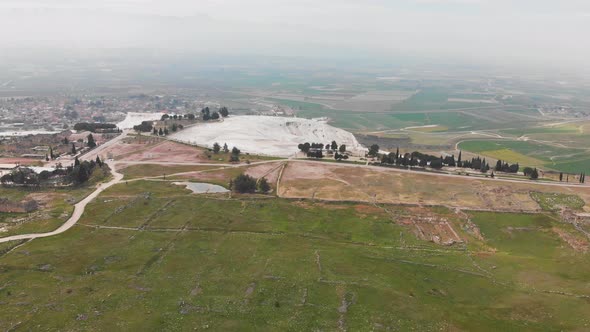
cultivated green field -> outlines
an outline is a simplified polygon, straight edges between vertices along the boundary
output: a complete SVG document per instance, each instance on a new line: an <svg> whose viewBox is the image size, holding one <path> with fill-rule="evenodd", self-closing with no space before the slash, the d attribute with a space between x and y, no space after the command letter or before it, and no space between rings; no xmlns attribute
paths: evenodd
<svg viewBox="0 0 590 332"><path fill-rule="evenodd" d="M398 218L417 213L400 206L376 206L350 203L328 203L265 198L192 195L181 187L161 182L136 181L111 187L88 206L82 220L71 230L59 236L35 240L0 258L0 329L45 330L253 330L318 330L385 331L389 330L448 331L584 330L588 328L590 307L586 295L590 264L586 254L575 252L551 229L558 228L573 234L574 230L545 215L470 213L486 240L482 241L462 231L467 221L444 208L424 208L421 212L444 215L468 243L448 247L418 240L410 227L397 224Z"/></svg>
<svg viewBox="0 0 590 332"><path fill-rule="evenodd" d="M565 172L574 173L586 172L590 171L590 152L583 147L577 148L566 148L530 141L488 140L470 140L459 143L459 148L463 150L488 156L496 159L500 159L512 162L519 162L524 166L534 166L547 168ZM506 151L511 152L507 155Z"/></svg>

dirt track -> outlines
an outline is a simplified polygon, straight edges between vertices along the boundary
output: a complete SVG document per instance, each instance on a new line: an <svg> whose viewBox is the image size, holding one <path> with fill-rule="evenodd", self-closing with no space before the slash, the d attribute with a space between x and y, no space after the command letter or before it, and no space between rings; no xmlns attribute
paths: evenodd
<svg viewBox="0 0 590 332"><path fill-rule="evenodd" d="M201 166L212 166L212 163L186 162L123 161L117 162L109 160L108 164L114 177L114 179L104 184L99 184L94 192L75 205L74 211L70 218L62 225L54 231L45 233L27 234L18 235L0 238L0 243L17 240L23 240L47 237L57 235L63 233L75 225L81 217L85 209L86 205L92 201L106 189L118 183L123 179L123 175L116 171L117 163L132 164L184 165ZM526 185L546 187L579 188L589 188L585 185L564 183L548 183L495 178L466 177L443 173L418 172L404 169L388 168L378 166L362 165L344 163L330 164L321 161L307 160L290 160L289 163L299 163L317 170L316 166L320 165L327 166L327 165L361 170L366 169L382 172L388 172L402 174L420 174L427 177L442 177L450 179L455 178L467 181L490 181L494 183L505 184L516 183L522 185ZM90 153L84 156L83 159L93 159L100 152L125 138L126 132L118 137L104 144ZM222 168L233 168L253 166L264 164L281 162L278 160L264 160L266 161L254 162L249 165L239 164L213 164ZM134 179L134 181L145 179L147 178Z"/></svg>

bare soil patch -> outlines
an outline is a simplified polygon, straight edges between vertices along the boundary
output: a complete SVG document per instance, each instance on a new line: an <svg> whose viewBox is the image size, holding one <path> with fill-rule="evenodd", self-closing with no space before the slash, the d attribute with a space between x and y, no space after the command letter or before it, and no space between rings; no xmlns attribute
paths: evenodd
<svg viewBox="0 0 590 332"><path fill-rule="evenodd" d="M388 169L352 167L328 163L310 163L295 161L290 161L284 171L281 181L279 196L289 198L310 198L337 201L344 200L373 202L390 204L439 205L463 209L517 212L537 212L541 210L537 202L530 197L530 191L571 194L576 194L586 202L590 202L590 187L565 187L536 185L532 183L511 183L500 181L489 181L467 177L438 176L417 172L407 173Z"/></svg>
<svg viewBox="0 0 590 332"><path fill-rule="evenodd" d="M552 229L554 233L556 233L564 242L568 243L569 246L576 251L587 253L590 248L590 244L587 239L577 236L557 227L553 227Z"/></svg>
<svg viewBox="0 0 590 332"><path fill-rule="evenodd" d="M255 178L266 178L268 182L274 184L277 182L280 171L283 163L281 162L274 163L270 163L253 166L247 168L245 174L249 175Z"/></svg>
<svg viewBox="0 0 590 332"><path fill-rule="evenodd" d="M125 156L120 160L127 161L143 161L164 162L193 163L210 163L215 162L207 157L204 149L191 146L170 141L167 141L151 146L147 148Z"/></svg>

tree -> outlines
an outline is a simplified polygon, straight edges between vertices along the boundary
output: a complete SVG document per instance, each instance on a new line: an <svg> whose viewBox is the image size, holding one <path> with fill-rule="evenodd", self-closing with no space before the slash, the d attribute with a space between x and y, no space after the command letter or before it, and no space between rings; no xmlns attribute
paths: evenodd
<svg viewBox="0 0 590 332"><path fill-rule="evenodd" d="M562 182L563 180L563 174L561 171L559 174L559 181Z"/></svg>
<svg viewBox="0 0 590 332"><path fill-rule="evenodd" d="M152 132L153 126L153 122L151 121L143 121L140 125L134 126L133 129L138 132Z"/></svg>
<svg viewBox="0 0 590 332"><path fill-rule="evenodd" d="M496 164L495 169L496 172L501 171L502 171L502 161L500 160L498 160Z"/></svg>
<svg viewBox="0 0 590 332"><path fill-rule="evenodd" d="M457 167L462 167L462 151L460 150L457 161Z"/></svg>
<svg viewBox="0 0 590 332"><path fill-rule="evenodd" d="M158 134L159 136L163 136L164 134L164 132L162 128L159 128Z"/></svg>
<svg viewBox="0 0 590 332"><path fill-rule="evenodd" d="M193 120L195 119L195 115L191 113L189 113L187 117L189 120Z"/></svg>
<svg viewBox="0 0 590 332"><path fill-rule="evenodd" d="M168 136L169 133L168 128L164 128L164 135L167 136Z"/></svg>
<svg viewBox="0 0 590 332"><path fill-rule="evenodd" d="M205 121L206 121L210 120L211 116L210 115L210 111L209 107L206 107L201 110L202 115L202 119Z"/></svg>
<svg viewBox="0 0 590 332"><path fill-rule="evenodd" d="M310 143L307 142L303 144L299 144L298 147L302 152L306 154L309 153L311 147Z"/></svg>
<svg viewBox="0 0 590 332"><path fill-rule="evenodd" d="M97 161L95 161L98 166L102 168L103 164L103 163L99 156L97 154L96 160Z"/></svg>
<svg viewBox="0 0 590 332"><path fill-rule="evenodd" d="M523 170L524 177L525 176L530 176L532 174L533 170L531 167L525 167Z"/></svg>
<svg viewBox="0 0 590 332"><path fill-rule="evenodd" d="M530 175L530 179L534 180L538 179L539 175L537 170L535 167Z"/></svg>
<svg viewBox="0 0 590 332"><path fill-rule="evenodd" d="M338 148L338 143L337 145L336 141L332 141L331 146L331 150L332 150L336 151Z"/></svg>
<svg viewBox="0 0 590 332"><path fill-rule="evenodd" d="M51 159L54 159L55 158L54 153L52 147L50 147L49 150L49 155L47 156Z"/></svg>
<svg viewBox="0 0 590 332"><path fill-rule="evenodd" d="M230 161L231 162L238 162L240 161L239 156L241 152L238 148L234 147L233 147L231 152Z"/></svg>
<svg viewBox="0 0 590 332"><path fill-rule="evenodd" d="M72 146L71 153L73 155L75 155L77 151L76 150L75 144L72 142Z"/></svg>
<svg viewBox="0 0 590 332"><path fill-rule="evenodd" d="M484 163L482 163L480 168L480 172L483 173L487 172L486 171L486 164Z"/></svg>
<svg viewBox="0 0 590 332"><path fill-rule="evenodd" d="M176 123L175 122L172 126L172 131L175 132L178 130L178 127Z"/></svg>
<svg viewBox="0 0 590 332"><path fill-rule="evenodd" d="M220 118L220 116L218 112L213 112L211 115L211 119L214 120L216 120Z"/></svg>
<svg viewBox="0 0 590 332"><path fill-rule="evenodd" d="M231 154L229 160L230 162L235 163L233 162L238 162L240 161L239 156L240 155Z"/></svg>
<svg viewBox="0 0 590 332"><path fill-rule="evenodd" d="M339 150L340 153L344 154L346 151L346 146L347 145L344 144L340 145Z"/></svg>
<svg viewBox="0 0 590 332"><path fill-rule="evenodd" d="M441 159L435 159L430 162L430 167L435 169L439 169L443 167L443 160Z"/></svg>
<svg viewBox="0 0 590 332"><path fill-rule="evenodd" d="M161 121L164 121L170 118L171 117L167 114L164 114L163 116L162 114Z"/></svg>
<svg viewBox="0 0 590 332"><path fill-rule="evenodd" d="M69 141L67 137L64 137L63 142L64 145L68 145L69 143Z"/></svg>
<svg viewBox="0 0 590 332"><path fill-rule="evenodd" d="M216 142L215 142L213 146L213 151L216 155L217 154L219 153L221 149L220 145Z"/></svg>
<svg viewBox="0 0 590 332"><path fill-rule="evenodd" d="M87 146L91 148L97 147L95 146L97 145L92 134L89 134L87 137Z"/></svg>
<svg viewBox="0 0 590 332"><path fill-rule="evenodd" d="M368 154L370 156L376 156L378 153L380 149L378 145L376 144L374 144L370 146Z"/></svg>
<svg viewBox="0 0 590 332"><path fill-rule="evenodd" d="M80 161L79 161L78 157L76 157L74 162L74 166L79 166L80 165Z"/></svg>
<svg viewBox="0 0 590 332"><path fill-rule="evenodd" d="M258 190L261 192L266 194L267 193L271 190L271 188L266 178L261 178L259 181L258 186Z"/></svg>
<svg viewBox="0 0 590 332"><path fill-rule="evenodd" d="M227 117L229 114L229 112L226 106L220 108L219 113L220 113L222 117Z"/></svg>
<svg viewBox="0 0 590 332"><path fill-rule="evenodd" d="M152 134L154 135L158 135L158 130L155 128L153 128L153 130Z"/></svg>
<svg viewBox="0 0 590 332"><path fill-rule="evenodd" d="M229 151L229 147L228 149L227 143L224 143L223 149L224 153L228 153Z"/></svg>
<svg viewBox="0 0 590 332"><path fill-rule="evenodd" d="M233 181L233 190L239 193L253 193L256 191L257 185L257 180L252 177L248 175L243 174L239 174Z"/></svg>

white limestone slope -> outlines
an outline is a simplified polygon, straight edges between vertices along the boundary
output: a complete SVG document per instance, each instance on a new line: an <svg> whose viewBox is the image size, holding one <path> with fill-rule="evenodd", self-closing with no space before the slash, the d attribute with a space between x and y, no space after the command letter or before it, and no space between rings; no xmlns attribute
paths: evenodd
<svg viewBox="0 0 590 332"><path fill-rule="evenodd" d="M217 141L221 146L226 142L230 149L234 146L245 152L249 153L284 157L294 156L298 150L298 144L307 142L328 143L334 140L339 144L346 144L349 151L358 151L365 150L350 132L331 126L324 120L266 116L232 116L220 122L201 123L171 135L172 139L193 144L210 147Z"/></svg>
<svg viewBox="0 0 590 332"><path fill-rule="evenodd" d="M153 121L160 120L164 113L148 113L128 112L125 119L117 124L117 127L122 130L127 129L133 129L133 127L140 124L144 121Z"/></svg>

